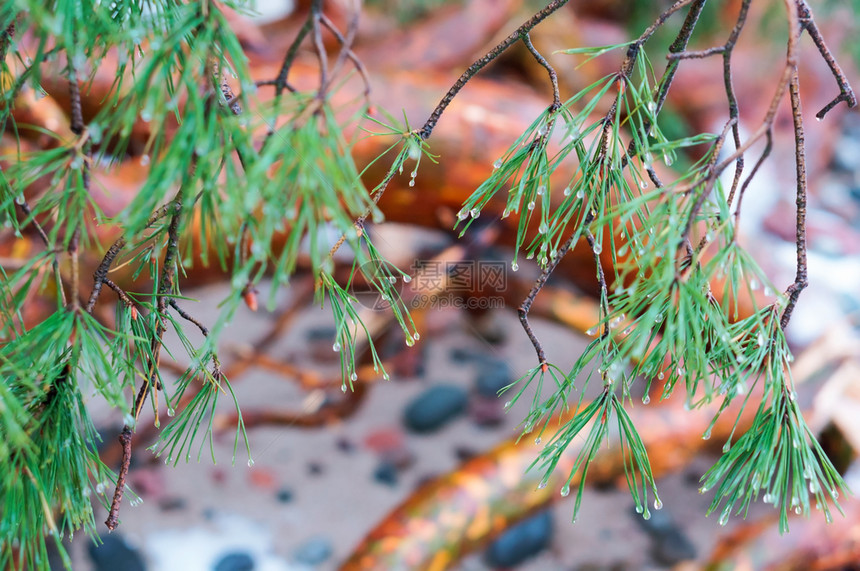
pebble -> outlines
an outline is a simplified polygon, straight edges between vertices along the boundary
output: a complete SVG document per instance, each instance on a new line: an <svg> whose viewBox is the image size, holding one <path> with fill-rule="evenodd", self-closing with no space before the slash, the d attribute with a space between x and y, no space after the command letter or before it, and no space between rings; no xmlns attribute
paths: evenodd
<svg viewBox="0 0 860 571"><path fill-rule="evenodd" d="M93 543L88 543L88 553L93 565L93 571L115 571L120 569L124 571L145 571L146 565L139 551L128 545L121 534L114 532L114 533L100 537L102 545L97 545Z"/></svg>
<svg viewBox="0 0 860 571"><path fill-rule="evenodd" d="M374 470L373 475L374 480L379 483L394 487L397 485L399 479L397 466L390 462L385 461L381 461Z"/></svg>
<svg viewBox="0 0 860 571"><path fill-rule="evenodd" d="M513 526L507 530L489 546L485 553L485 559L488 564L494 567L513 567L538 554L550 544L553 533L553 526L552 515L550 511L544 511Z"/></svg>
<svg viewBox="0 0 860 571"><path fill-rule="evenodd" d="M376 453L380 454L392 450L400 448L404 446L404 436L402 431L397 427L384 427L372 431L367 434L363 441L365 447Z"/></svg>
<svg viewBox="0 0 860 571"><path fill-rule="evenodd" d="M634 510L630 510L634 518L649 536L651 540L651 547L650 552L654 561L664 566L673 566L681 562L695 559L697 554L695 547L678 526L665 506L661 511L652 510L650 519L646 520Z"/></svg>
<svg viewBox="0 0 860 571"><path fill-rule="evenodd" d="M277 485L277 475L274 470L262 467L255 467L250 469L248 476L250 483L255 487L266 490L273 490Z"/></svg>
<svg viewBox="0 0 860 571"><path fill-rule="evenodd" d="M414 432L422 433L433 432L441 428L448 422L460 415L465 411L468 399L466 390L454 385L437 385L427 389L410 402L404 411L403 422L408 429Z"/></svg>
<svg viewBox="0 0 860 571"><path fill-rule="evenodd" d="M282 503L289 503L293 500L294 496L293 491L288 488L282 488L277 492L276 497L277 500Z"/></svg>
<svg viewBox="0 0 860 571"><path fill-rule="evenodd" d="M509 385L514 381L510 368L505 362L493 360L487 362L481 366L475 381L475 389L478 394L487 397L498 398L500 391Z"/></svg>
<svg viewBox="0 0 860 571"><path fill-rule="evenodd" d="M312 566L321 564L329 558L333 552L333 548L331 542L327 539L318 535L308 540L297 548L293 555L294 560L298 563Z"/></svg>
<svg viewBox="0 0 860 571"><path fill-rule="evenodd" d="M213 571L252 571L255 567L255 562L251 555L245 552L238 551L231 552L223 556L217 561L213 567Z"/></svg>

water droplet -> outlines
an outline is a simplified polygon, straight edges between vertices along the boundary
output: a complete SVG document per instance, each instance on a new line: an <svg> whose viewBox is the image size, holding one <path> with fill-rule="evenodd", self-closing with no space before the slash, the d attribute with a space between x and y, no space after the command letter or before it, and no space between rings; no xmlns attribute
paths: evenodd
<svg viewBox="0 0 860 571"><path fill-rule="evenodd" d="M403 164L401 164L398 169L398 173L401 174L403 173Z"/></svg>
<svg viewBox="0 0 860 571"><path fill-rule="evenodd" d="M410 275L406 274L407 275L403 275L403 282L405 283L409 283L412 281L412 277Z"/></svg>
<svg viewBox="0 0 860 571"><path fill-rule="evenodd" d="M658 379L661 380L663 380L665 376L663 372L660 372L658 375Z"/></svg>
<svg viewBox="0 0 860 571"><path fill-rule="evenodd" d="M150 110L143 110L140 115L142 121L145 122L150 122L152 119L152 111Z"/></svg>
<svg viewBox="0 0 860 571"><path fill-rule="evenodd" d="M646 179L642 178L639 183L640 188L644 190L648 188L648 183Z"/></svg>
<svg viewBox="0 0 860 571"><path fill-rule="evenodd" d="M759 286L758 281L755 279L751 279L749 282L749 286L751 290L756 291L754 290L758 290Z"/></svg>
<svg viewBox="0 0 860 571"><path fill-rule="evenodd" d="M636 505L635 510L637 514L641 514L643 511L643 507L640 505Z"/></svg>
<svg viewBox="0 0 860 571"><path fill-rule="evenodd" d="M396 280L397 281L395 276L389 276L388 278L388 282L393 285L394 284L396 284Z"/></svg>
<svg viewBox="0 0 860 571"><path fill-rule="evenodd" d="M414 178L413 178L409 181L408 186L410 187L414 187L416 182Z"/></svg>
<svg viewBox="0 0 860 571"><path fill-rule="evenodd" d="M722 451L724 454L729 452L731 448L731 442L729 441L723 444Z"/></svg>
<svg viewBox="0 0 860 571"><path fill-rule="evenodd" d="M493 168L495 169L499 169L502 165L502 159L500 158L493 163Z"/></svg>
<svg viewBox="0 0 860 571"><path fill-rule="evenodd" d="M711 428L708 428L702 436L702 439L705 440L709 440L711 437Z"/></svg>
<svg viewBox="0 0 860 571"><path fill-rule="evenodd" d="M546 222L542 222L540 225L538 230L540 234L546 234L546 233L548 229Z"/></svg>
<svg viewBox="0 0 860 571"><path fill-rule="evenodd" d="M802 513L801 506L796 506L794 510L795 514L799 515Z"/></svg>
<svg viewBox="0 0 860 571"><path fill-rule="evenodd" d="M96 493L99 494L104 494L105 490L105 484L101 482L99 482L96 487Z"/></svg>
<svg viewBox="0 0 860 571"><path fill-rule="evenodd" d="M665 316L661 313L656 316L655 321L656 323L660 323L663 321L664 317Z"/></svg>
<svg viewBox="0 0 860 571"><path fill-rule="evenodd" d="M538 484L537 489L542 489L546 488L547 484L547 481L545 480L543 481L542 481Z"/></svg>
<svg viewBox="0 0 860 571"><path fill-rule="evenodd" d="M249 458L247 462L248 467L254 467L252 466L256 463L255 462L252 458Z"/></svg>
<svg viewBox="0 0 860 571"><path fill-rule="evenodd" d="M420 340L420 334L416 332L413 335L414 340L416 341Z"/></svg>
<svg viewBox="0 0 860 571"><path fill-rule="evenodd" d="M347 391L347 386L345 382L342 385L341 389L343 393L346 393Z"/></svg>
<svg viewBox="0 0 860 571"><path fill-rule="evenodd" d="M517 270L518 272L518 265L516 261L513 261L511 265L512 271L516 272Z"/></svg>
<svg viewBox="0 0 860 571"><path fill-rule="evenodd" d="M561 488L560 494L562 497L566 497L570 494L570 489L568 484L566 484Z"/></svg>
<svg viewBox="0 0 860 571"><path fill-rule="evenodd" d="M534 210L535 206L535 201L530 201L527 206L528 210Z"/></svg>
<svg viewBox="0 0 860 571"><path fill-rule="evenodd" d="M820 490L817 480L811 480L809 484L809 490L811 494L818 494Z"/></svg>
<svg viewBox="0 0 860 571"><path fill-rule="evenodd" d="M757 337L757 343L759 347L763 347L765 343L765 337L763 333L762 332L758 332Z"/></svg>
<svg viewBox="0 0 860 571"><path fill-rule="evenodd" d="M473 208L470 212L471 217L475 219L479 218L480 214L480 210L476 208Z"/></svg>
<svg viewBox="0 0 860 571"><path fill-rule="evenodd" d="M725 526L728 522L729 517L729 513L730 512L727 511L723 512L720 518L719 523L721 526Z"/></svg>
<svg viewBox="0 0 860 571"><path fill-rule="evenodd" d="M542 136L546 135L547 131L547 126L545 125L541 125L538 130L537 132L538 136Z"/></svg>
<svg viewBox="0 0 860 571"><path fill-rule="evenodd" d="M650 395L646 394L643 398L642 401L645 405L649 404L651 399L650 400Z"/></svg>
<svg viewBox="0 0 860 571"><path fill-rule="evenodd" d="M536 190L536 194L541 197L544 193L546 189L545 185L539 185Z"/></svg>
<svg viewBox="0 0 860 571"><path fill-rule="evenodd" d="M584 198L585 197L585 193L582 189L578 190L576 194L576 198L580 199L580 200Z"/></svg>
<svg viewBox="0 0 860 571"><path fill-rule="evenodd" d="M595 243L592 249L593 249L594 254L598 255L602 253L602 247L601 243L597 242L595 242Z"/></svg>
<svg viewBox="0 0 860 571"><path fill-rule="evenodd" d="M354 370L350 376L350 380L354 382L358 380L358 377L356 372Z"/></svg>
<svg viewBox="0 0 860 571"><path fill-rule="evenodd" d="M415 342L413 337L411 336L407 336L405 340L405 342L408 347L412 347L413 346Z"/></svg>
<svg viewBox="0 0 860 571"><path fill-rule="evenodd" d="M540 445L542 441L541 437L539 435L534 441L535 445Z"/></svg>
<svg viewBox="0 0 860 571"><path fill-rule="evenodd" d="M643 517L644 520L650 520L651 516L651 514L649 510L645 510Z"/></svg>
<svg viewBox="0 0 860 571"><path fill-rule="evenodd" d="M150 156L147 154L145 154L141 156L140 161L140 165L142 166L146 166L150 164Z"/></svg>
<svg viewBox="0 0 860 571"><path fill-rule="evenodd" d="M659 497L656 497L654 501L653 506L655 510L660 510L663 508L663 504Z"/></svg>
<svg viewBox="0 0 860 571"><path fill-rule="evenodd" d="M572 191L571 186L570 188L569 186L564 189L563 194L566 198L567 197L571 195Z"/></svg>
<svg viewBox="0 0 860 571"><path fill-rule="evenodd" d="M502 219L507 218L510 214L510 210L511 209L505 208L502 214Z"/></svg>
<svg viewBox="0 0 860 571"><path fill-rule="evenodd" d="M468 209L464 207L459 211L457 216L460 221L462 221L468 218L469 216L469 211Z"/></svg>
<svg viewBox="0 0 860 571"><path fill-rule="evenodd" d="M647 102L647 106L649 113L653 115L655 114L657 110L657 106L656 102L652 101Z"/></svg>
<svg viewBox="0 0 860 571"><path fill-rule="evenodd" d="M595 336L598 330L598 326L594 326L586 331L586 334L590 336Z"/></svg>
<svg viewBox="0 0 860 571"><path fill-rule="evenodd" d="M167 411L167 415L170 417L176 416L175 415L175 409L171 407L168 407Z"/></svg>
<svg viewBox="0 0 860 571"><path fill-rule="evenodd" d="M764 295L767 296L771 296L774 294L773 289L769 286L765 286L763 290Z"/></svg>
<svg viewBox="0 0 860 571"><path fill-rule="evenodd" d="M390 380L390 377L388 373L386 372L387 373L383 373L383 380L388 381Z"/></svg>
<svg viewBox="0 0 860 571"><path fill-rule="evenodd" d="M663 157L664 162L667 167L669 167L673 165L674 159L669 154L665 154Z"/></svg>
<svg viewBox="0 0 860 571"><path fill-rule="evenodd" d="M505 410L509 410L513 404L512 401L507 401L504 406Z"/></svg>
<svg viewBox="0 0 860 571"><path fill-rule="evenodd" d="M341 349L341 347L340 343L337 342L333 344L332 349L335 352L339 352Z"/></svg>

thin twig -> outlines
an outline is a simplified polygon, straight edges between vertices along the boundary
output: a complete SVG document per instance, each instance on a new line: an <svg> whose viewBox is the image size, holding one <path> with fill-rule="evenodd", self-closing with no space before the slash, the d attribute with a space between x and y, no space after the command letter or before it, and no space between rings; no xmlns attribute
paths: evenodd
<svg viewBox="0 0 860 571"><path fill-rule="evenodd" d="M561 260L571 247L578 236L578 233L574 232L559 249L557 254L542 270L540 275L532 287L529 293L518 309L518 314L521 324L533 346L536 352L541 367L545 373L549 364L548 363L545 352L539 340L533 331L528 320L528 315L535 298L542 289L546 282Z"/></svg>
<svg viewBox="0 0 860 571"><path fill-rule="evenodd" d="M275 89L276 97L280 96L285 88L289 88L290 91L294 91L287 82L289 73L297 55L300 45L311 29L313 25L313 14L310 14L307 20L299 31L288 49L278 75L273 82L262 82L257 85L274 85Z"/></svg>
<svg viewBox="0 0 860 571"><path fill-rule="evenodd" d="M841 93L817 113L816 117L820 120L834 107L844 100L850 109L857 105L857 100L854 92L841 68L825 43L823 37L818 29L810 8L805 0L797 0L799 19L804 30L809 34L833 74Z"/></svg>
<svg viewBox="0 0 860 571"><path fill-rule="evenodd" d="M122 458L117 479L117 483L107 518L105 522L106 527L111 531L115 530L119 522L118 515L124 492L126 480L130 465L132 449L131 445L132 435L132 429L126 424L118 438L122 449Z"/></svg>
<svg viewBox="0 0 860 571"><path fill-rule="evenodd" d="M569 0L554 0L530 18L496 46L469 66L457 80L443 97L418 133L421 138L425 140L429 138L439 119L451 102L469 81L481 70L497 58L541 22L566 4Z"/></svg>
<svg viewBox="0 0 860 571"><path fill-rule="evenodd" d="M106 252L101 262L94 272L94 280L93 289L85 309L86 313L91 313L99 296L104 282L112 264L121 251L125 246L127 242L125 238L119 238L112 244ZM156 222L167 214L172 209L172 202L160 207L151 215L144 228L149 228Z"/></svg>
<svg viewBox="0 0 860 571"><path fill-rule="evenodd" d="M181 317L186 320L195 325L200 331L204 337L208 337L209 331L207 327L205 326L198 320L183 310L173 298L169 298L168 301L169 305L174 308Z"/></svg>
<svg viewBox="0 0 860 571"><path fill-rule="evenodd" d="M538 63L547 70L553 90L553 100L552 109L554 110L560 108L561 104L560 96L556 71L553 68L541 54L537 51L532 42L529 33L525 33L522 37L523 42L529 51Z"/></svg>
<svg viewBox="0 0 860 571"><path fill-rule="evenodd" d="M336 75L342 64L341 60L345 57L349 59L361 76L365 87L363 95L368 98L371 90L371 86L369 76L364 65L351 48L355 34L353 27L353 20L355 23L355 29L357 29L358 11L350 23L350 28L345 38L329 18L325 14L321 14L321 22L335 37L341 46L341 50L335 63L332 68L332 76Z"/></svg>
<svg viewBox="0 0 860 571"><path fill-rule="evenodd" d="M317 93L317 100L324 100L329 84L328 64L327 55L323 41L320 22L322 13L322 0L312 0L311 6L312 28L312 38L317 56L319 61L320 73L320 86Z"/></svg>
<svg viewBox="0 0 860 571"><path fill-rule="evenodd" d="M732 131L735 148L737 149L741 147L739 117L739 105L733 88L732 58L736 44L745 25L751 0L744 0L741 5L738 18L724 46L723 57L723 67L724 87L729 108L729 117L734 120ZM727 200L727 204L731 204L743 172L745 164L744 153L739 153L735 161L735 172ZM757 171L758 164L748 178L746 186Z"/></svg>
<svg viewBox="0 0 860 571"><path fill-rule="evenodd" d="M74 65L70 60L68 67L68 75L71 119L70 124L71 131L81 140L79 144L74 145L71 152L76 155L83 152L84 158L81 168L81 178L84 191L89 195L90 177L90 155L91 143L85 133L85 127L83 119L80 89L78 82L77 71ZM79 252L81 232L81 226L76 226L73 231L67 247L71 262L71 286L70 303L74 309L80 308L80 285Z"/></svg>
<svg viewBox="0 0 860 571"><path fill-rule="evenodd" d="M805 159L805 143L802 114L802 108L799 89L799 79L796 67L790 81L790 94L792 114L794 129L796 164L796 254L797 258L795 280L786 290L788 301L780 320L780 324L783 330L787 327L800 294L808 284L807 262L806 227L806 203L807 183Z"/></svg>

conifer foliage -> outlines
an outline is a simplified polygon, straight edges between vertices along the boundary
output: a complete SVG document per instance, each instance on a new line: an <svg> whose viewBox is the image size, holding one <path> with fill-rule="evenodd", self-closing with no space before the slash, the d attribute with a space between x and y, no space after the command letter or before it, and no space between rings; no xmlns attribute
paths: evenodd
<svg viewBox="0 0 860 571"><path fill-rule="evenodd" d="M164 423L155 452L172 463L202 456L211 435L213 410L219 398L235 399L218 357L218 335L241 304L257 307L256 286L265 274L285 288L305 255L315 278L317 301L334 315L344 392L356 382L356 352L368 348L379 376L388 378L349 286L354 279L366 281L384 298L409 346L421 338L395 283L411 277L384 259L363 228L385 218L377 203L391 180L406 169L414 181L422 161L432 161L432 131L452 100L480 70L512 47L525 48L545 70L554 95L545 110L493 165L457 216L457 227L464 232L492 200L519 221L511 271L522 257L536 260L541 274L518 313L536 353L536 365L508 390L507 400L533 399L523 432L541 435L556 412L578 411L541 451L533 467L550 472L574 437L586 438L573 470L584 475L598 448L614 438L623 449L630 492L644 518L661 506L647 453L627 412L634 382L659 388L644 393L682 399L692 408L716 400L755 408L752 428L727 440L721 457L702 480L722 523L758 498L777 507L784 530L791 512L830 511L844 485L805 423L790 379L791 354L783 333L806 282L804 117L799 92L798 42L811 37L835 77L836 98L816 116L820 118L839 103L856 104L853 92L821 36L806 0L784 0L786 55L766 116L747 136L739 129L739 106L732 87L733 48L744 29L751 0L744 0L724 44L700 51L686 50L707 0L677 0L629 43L598 47L570 46L566 58L618 57L618 71L565 98L559 90L556 71L531 42L530 32L567 2L552 0L465 71L420 127L366 118L369 95L336 109L332 97L348 74L367 75L351 47L358 25L358 11L341 30L327 17L323 0L314 0L274 79L253 80L244 51L223 9L247 10L240 0L185 2L178 0L14 0L0 5L0 131L12 141L0 159L0 237L35 235L43 246L19 265L0 268L0 567L48 568L46 545L80 529L96 535L92 498L104 502L109 530L117 526L123 498L137 501L125 483L135 429L142 422ZM797 277L781 294L738 241L736 231L744 193L770 152L776 110L784 99L790 100L796 144ZM554 365L529 325L529 309L553 271L573 246L584 241L592 250L602 312L589 345L570 371ZM672 139L662 131L660 116L678 67L708 57L723 59L727 121L721 131ZM149 169L145 183L120 212L107 214L96 198L93 171L119 167L141 122L148 128L140 163ZM199 265L218 267L230 276L230 291L217 314L201 319L181 292L185 272ZM108 468L98 457L99 440L84 402L92 394L125 413L122 465ZM365 188L346 133L356 124L395 141L377 161L388 161L387 175L372 188ZM40 146L31 144L36 127L17 121L15 111L47 90L67 103L70 133L39 129ZM290 84L290 71L301 48L318 54L319 87L302 92ZM175 381L163 376L165 332L177 333L191 365ZM97 110L81 106L102 61L117 61L113 83ZM734 300L762 286L770 302L744 318ZM650 53L648 42L663 27L678 34L666 54ZM23 318L35 298L52 300L53 311L38 323ZM335 254L346 243L352 260L349 280L335 273ZM115 320L108 324L93 313L105 295L116 300ZM573 383L584 375L601 384L599 398L584 403L584 388ZM100 261L91 280L81 274L83 253L98 252ZM109 276L117 268L131 268L136 288L118 285ZM672 179L660 180L654 162L680 165ZM247 445L237 402L236 447ZM695 146L701 159L691 164L679 155ZM322 36L335 38L340 48L327 54ZM749 148L767 142L750 167ZM192 329L204 335L196 345L186 333ZM276 95L260 102L262 89Z"/></svg>

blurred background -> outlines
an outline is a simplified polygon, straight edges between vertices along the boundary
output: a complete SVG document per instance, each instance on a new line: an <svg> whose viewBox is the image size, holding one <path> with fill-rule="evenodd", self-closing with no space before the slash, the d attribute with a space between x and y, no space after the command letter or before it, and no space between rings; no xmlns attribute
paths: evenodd
<svg viewBox="0 0 860 571"><path fill-rule="evenodd" d="M362 369L354 392L343 393L331 312L312 305L313 278L299 272L290 288L275 292L273 307L239 311L223 336L221 350L248 427L251 460L240 443L233 466L235 413L226 397L214 421L214 466L207 446L199 457L172 467L146 449L156 433L140 429L128 482L143 501L121 510L121 526L97 548L80 535L70 545L76 569L213 571L331 569L413 569L426 552L447 553L426 568L543 570L724 569L860 569L860 510L854 498L844 499L846 517L827 527L821 514L791 521L792 535L779 537L774 510L761 505L724 526L704 515L713 497L699 493L700 479L723 445L700 438L709 417L685 412L680 399L632 407L651 455L668 458L658 480L663 506L646 521L634 510L621 467L610 460L594 466L576 523L571 523L576 492L562 498L555 484L538 491L539 474L524 472L543 445L532 434L517 441L532 393L508 409L497 393L537 364L515 312L539 272L522 258L517 273L510 270L512 230L489 211L460 241L451 229L462 202L492 169L493 162L552 100L546 73L523 48L510 50L469 85L448 109L430 143L439 165L424 165L412 188L407 177L395 178L380 206L389 221L367 227L386 254L414 279L401 287L412 307L421 339L411 348L377 298L355 291L381 335L378 346L391 380ZM797 358L794 373L809 421L851 487L860 489L856 456L860 434L860 115L839 105L822 123L808 122L810 287L803 293L788 334ZM370 0L364 10L354 49L369 73L372 106L420 125L461 71L542 6L520 0ZM533 43L557 69L563 99L617 69L623 55L615 52L586 63L553 52L564 48L622 43L639 34L669 2L575 0L532 32ZM744 198L743 241L779 288L794 281L794 170L791 119L785 108L777 121L773 153ZM568 370L585 347L596 313L594 270L589 251L581 245L561 265L533 310L535 330L552 362ZM782 3L756 3L736 52L735 81L744 133L756 128L765 111L784 57ZM664 131L675 135L720 129L727 117L719 58L683 63L665 111ZM233 22L259 78L272 77L308 11L308 2L257 1L258 17L235 15ZM856 86L857 49L852 6L836 1L814 6L819 26ZM809 119L837 93L834 81L811 41L804 37L800 60L804 105ZM721 44L736 19L740 1L710 2L690 48L701 49ZM183 293L194 300L194 314L205 321L229 289L212 270L189 274ZM107 460L118 463L114 442L123 421L94 404ZM297 87L317 81L315 54L301 51L290 80ZM110 187L132 192L146 170L133 155ZM668 24L648 46L658 67L678 27ZM360 168L389 143L362 137L354 150ZM325 2L326 15L343 23L352 5L343 0ZM441 531L456 518L466 518L468 534L450 538ZM354 75L343 89L345 99L359 93L363 84ZM367 172L367 185L375 186L387 164Z"/></svg>

